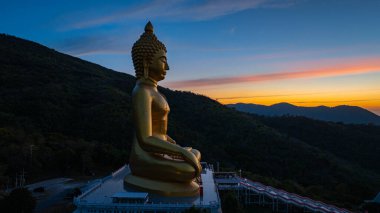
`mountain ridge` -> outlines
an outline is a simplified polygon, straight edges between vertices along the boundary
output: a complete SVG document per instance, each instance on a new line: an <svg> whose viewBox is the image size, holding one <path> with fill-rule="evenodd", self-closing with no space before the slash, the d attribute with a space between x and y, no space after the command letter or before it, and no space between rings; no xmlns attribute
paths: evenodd
<svg viewBox="0 0 380 213"><path fill-rule="evenodd" d="M374 113L366 109L357 106L341 105L336 106L332 107L324 106L323 105L314 107L303 107L294 105L284 102L268 106L256 104L239 103L233 104L229 104L226 106L234 108L240 111L262 115L269 116L282 116L286 115L299 116L303 116L314 119L328 121L337 122L360 124L367 124L371 123L373 124L380 125L380 117Z"/></svg>

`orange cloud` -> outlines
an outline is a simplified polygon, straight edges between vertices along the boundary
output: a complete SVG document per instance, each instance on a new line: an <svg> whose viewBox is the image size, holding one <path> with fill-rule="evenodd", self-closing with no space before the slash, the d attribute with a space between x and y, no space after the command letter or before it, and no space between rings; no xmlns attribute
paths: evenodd
<svg viewBox="0 0 380 213"><path fill-rule="evenodd" d="M352 61L352 59L347 60L346 64L331 65L330 67L326 67L313 69L305 69L301 71L285 72L280 72L264 74L248 75L233 77L229 77L207 78L190 80L176 81L169 82L164 85L168 87L179 88L184 88L199 87L215 85L234 84L238 83L259 82L281 80L291 79L310 78L316 78L337 76L359 74L375 72L380 72L380 56L375 58L357 60ZM316 66L320 66L320 64L316 63Z"/></svg>
<svg viewBox="0 0 380 213"><path fill-rule="evenodd" d="M249 99L256 98L263 98L280 97L298 96L312 95L317 94L321 94L326 93L328 92L314 92L310 93L305 93L287 94L280 94L268 95L264 95L246 96L240 96L226 97L222 97L216 98L214 99L219 101L221 100L236 99L244 99L251 98Z"/></svg>

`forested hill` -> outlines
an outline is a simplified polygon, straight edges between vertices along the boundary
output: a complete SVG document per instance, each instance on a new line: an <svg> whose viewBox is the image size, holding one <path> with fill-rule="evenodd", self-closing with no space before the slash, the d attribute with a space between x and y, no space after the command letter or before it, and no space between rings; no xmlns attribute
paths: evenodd
<svg viewBox="0 0 380 213"><path fill-rule="evenodd" d="M133 131L131 119L131 100L130 95L136 79L132 76L114 71L53 50L35 43L7 35L0 35L0 181L1 187L18 172L25 168L29 179L45 178L59 175L74 176L113 170L127 162ZM285 117L280 120L272 120L236 111L204 96L191 93L158 88L167 98L171 108L169 120L168 132L180 145L197 147L202 153L203 160L213 163L219 161L223 167L234 169L242 169L245 174L255 180L343 207L354 208L364 200L372 198L380 188L380 178L379 157L380 142L379 127L359 125L346 125L308 120L304 122ZM346 145L346 141L355 146ZM310 129L303 125L311 125ZM360 145L360 155L357 149Z"/></svg>

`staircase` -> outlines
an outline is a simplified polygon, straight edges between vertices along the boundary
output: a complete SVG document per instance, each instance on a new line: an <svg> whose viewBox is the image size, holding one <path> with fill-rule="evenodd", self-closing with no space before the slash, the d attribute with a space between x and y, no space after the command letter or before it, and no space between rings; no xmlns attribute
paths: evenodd
<svg viewBox="0 0 380 213"><path fill-rule="evenodd" d="M238 199L246 205L256 205L270 207L273 212L285 212L283 213L294 212L329 213L351 213L350 211L318 201L317 201L278 189L237 176L235 172L214 172L214 178L219 191L235 191Z"/></svg>

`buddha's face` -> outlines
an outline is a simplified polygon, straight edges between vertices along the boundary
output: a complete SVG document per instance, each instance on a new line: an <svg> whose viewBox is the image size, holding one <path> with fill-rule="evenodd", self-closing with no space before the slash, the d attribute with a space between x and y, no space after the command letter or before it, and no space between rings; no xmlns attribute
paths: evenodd
<svg viewBox="0 0 380 213"><path fill-rule="evenodd" d="M157 81L163 80L165 78L166 72L168 69L169 71L169 67L167 63L166 53L164 50L160 50L158 51L157 51L152 60L152 62L149 66L149 76L153 79Z"/></svg>

